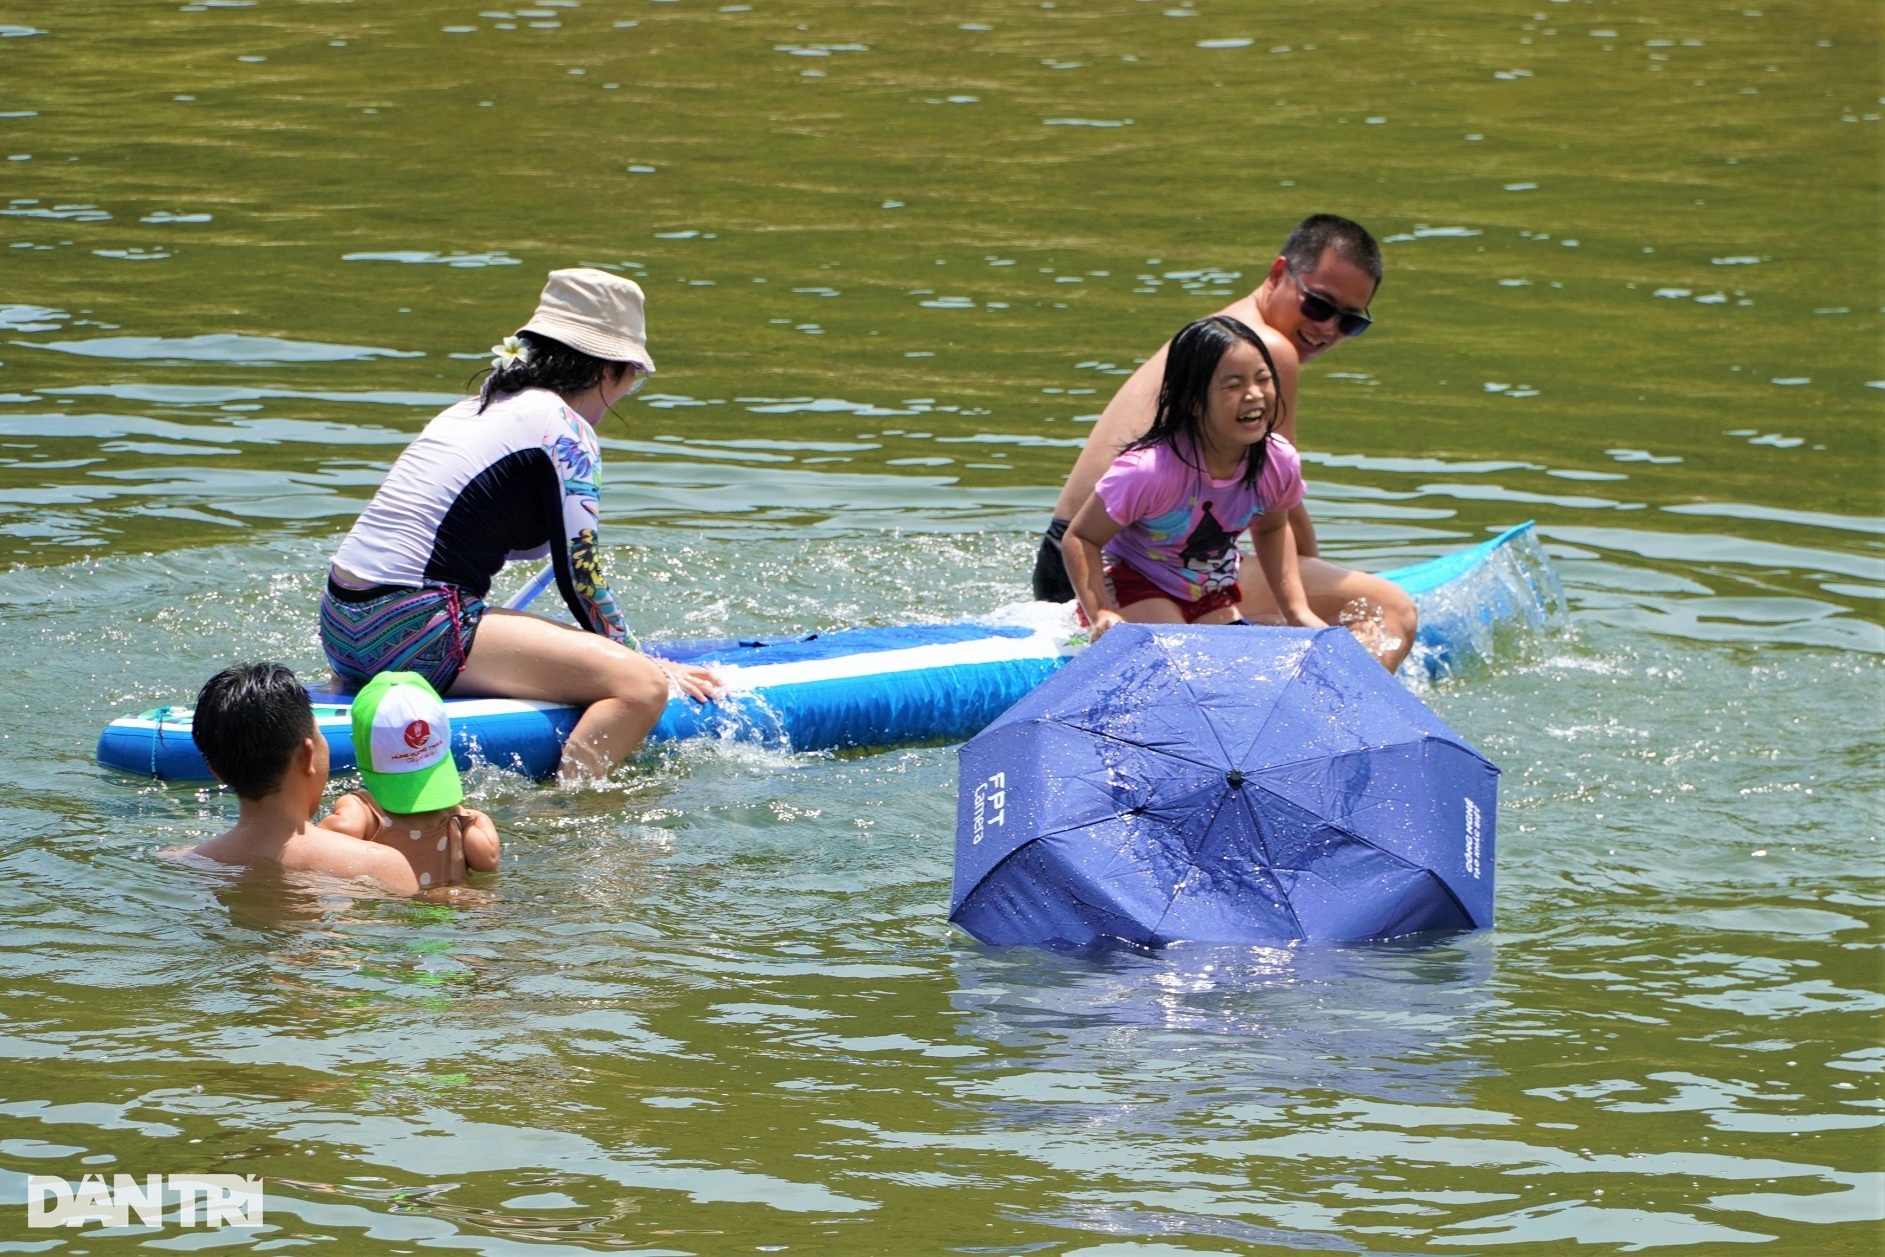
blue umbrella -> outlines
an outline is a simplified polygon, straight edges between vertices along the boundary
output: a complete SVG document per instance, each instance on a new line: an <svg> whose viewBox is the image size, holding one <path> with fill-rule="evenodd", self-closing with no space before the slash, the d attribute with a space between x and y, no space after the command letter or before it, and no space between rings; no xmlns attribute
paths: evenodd
<svg viewBox="0 0 1885 1257"><path fill-rule="evenodd" d="M1120 624L960 749L957 844L951 918L985 943L1085 945L1110 939L1153 947L1177 941L1266 942L1384 938L1422 931L1484 928L1492 925L1497 769L1377 664L1345 629L1269 629Z"/></svg>

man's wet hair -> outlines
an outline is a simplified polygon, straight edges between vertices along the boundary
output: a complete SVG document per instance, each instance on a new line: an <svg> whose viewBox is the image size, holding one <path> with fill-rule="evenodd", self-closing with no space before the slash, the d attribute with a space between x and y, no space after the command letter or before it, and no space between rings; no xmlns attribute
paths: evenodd
<svg viewBox="0 0 1885 1257"><path fill-rule="evenodd" d="M242 799L257 800L276 793L304 739L320 736L307 691L288 667L277 663L259 662L230 666L215 676L201 689L193 712L192 737L214 775Z"/></svg>
<svg viewBox="0 0 1885 1257"><path fill-rule="evenodd" d="M1316 214L1305 219L1291 232L1281 251L1282 255L1300 276L1314 269L1328 250L1333 249L1340 258L1367 273L1378 287L1383 277L1383 265L1379 245L1367 230L1352 220L1334 214Z"/></svg>

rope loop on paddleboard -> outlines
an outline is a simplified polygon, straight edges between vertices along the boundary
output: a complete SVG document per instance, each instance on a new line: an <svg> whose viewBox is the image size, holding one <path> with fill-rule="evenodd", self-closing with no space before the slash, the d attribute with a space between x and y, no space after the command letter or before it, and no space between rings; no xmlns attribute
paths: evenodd
<svg viewBox="0 0 1885 1257"><path fill-rule="evenodd" d="M156 710L155 717L156 731L151 743L150 764L150 776L155 779L161 779L158 769L158 754L162 743L165 723L174 709L167 705Z"/></svg>

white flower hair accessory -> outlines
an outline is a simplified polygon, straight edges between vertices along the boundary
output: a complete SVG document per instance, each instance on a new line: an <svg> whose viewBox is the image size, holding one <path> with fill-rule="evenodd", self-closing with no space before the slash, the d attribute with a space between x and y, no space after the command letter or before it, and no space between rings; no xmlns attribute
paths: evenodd
<svg viewBox="0 0 1885 1257"><path fill-rule="evenodd" d="M529 361L529 347L515 335L510 335L491 347L492 358L490 366L493 371L501 370L509 366L525 364Z"/></svg>

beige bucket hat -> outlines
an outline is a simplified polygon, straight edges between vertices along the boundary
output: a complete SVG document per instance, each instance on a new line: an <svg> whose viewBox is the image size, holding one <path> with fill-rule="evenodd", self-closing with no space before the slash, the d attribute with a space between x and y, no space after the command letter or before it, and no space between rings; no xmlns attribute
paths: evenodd
<svg viewBox="0 0 1885 1257"><path fill-rule="evenodd" d="M645 375L656 371L647 347L643 289L633 281L596 268L578 267L551 271L536 312L520 330L539 333L601 360L632 363Z"/></svg>

